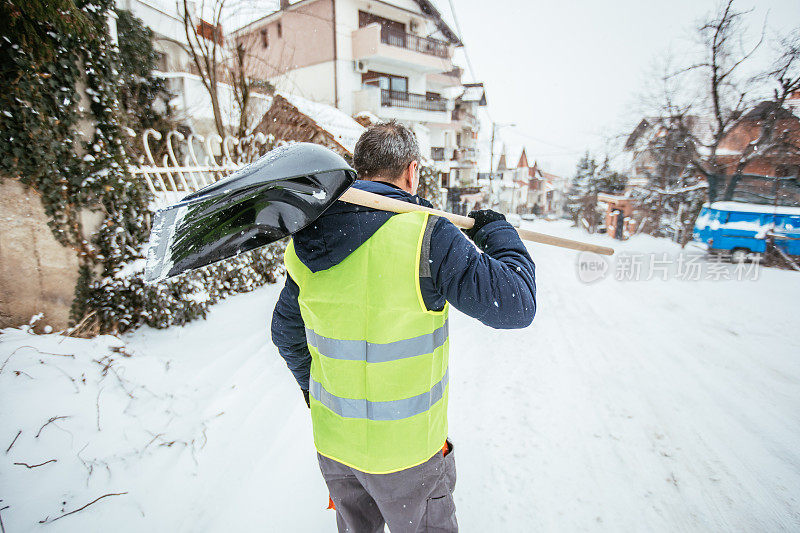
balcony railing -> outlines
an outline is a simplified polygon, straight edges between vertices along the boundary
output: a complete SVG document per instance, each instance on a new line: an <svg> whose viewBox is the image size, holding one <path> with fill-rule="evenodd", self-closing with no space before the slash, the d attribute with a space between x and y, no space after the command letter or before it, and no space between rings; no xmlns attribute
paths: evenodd
<svg viewBox="0 0 800 533"><path fill-rule="evenodd" d="M386 107L402 107L427 111L442 112L447 112L447 101L443 98L392 90L381 89L381 106Z"/></svg>
<svg viewBox="0 0 800 533"><path fill-rule="evenodd" d="M459 148L455 154L455 159L458 161L477 161L477 150L474 148Z"/></svg>
<svg viewBox="0 0 800 533"><path fill-rule="evenodd" d="M442 147L431 147L431 159L435 161L442 161L445 159L444 152L444 148Z"/></svg>
<svg viewBox="0 0 800 533"><path fill-rule="evenodd" d="M445 59L449 59L449 46L446 42L388 29L384 27L381 30L381 42L389 45L403 48L429 55L440 57Z"/></svg>

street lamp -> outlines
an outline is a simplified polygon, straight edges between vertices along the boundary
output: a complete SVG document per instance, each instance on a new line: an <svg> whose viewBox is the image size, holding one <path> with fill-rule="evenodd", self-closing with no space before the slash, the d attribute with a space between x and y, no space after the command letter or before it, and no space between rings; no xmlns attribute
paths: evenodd
<svg viewBox="0 0 800 533"><path fill-rule="evenodd" d="M494 158L494 154L495 134L497 129L505 127L513 127L517 125L514 123L498 123L492 122L492 131L490 151L490 181L494 174L494 163L493 165Z"/></svg>

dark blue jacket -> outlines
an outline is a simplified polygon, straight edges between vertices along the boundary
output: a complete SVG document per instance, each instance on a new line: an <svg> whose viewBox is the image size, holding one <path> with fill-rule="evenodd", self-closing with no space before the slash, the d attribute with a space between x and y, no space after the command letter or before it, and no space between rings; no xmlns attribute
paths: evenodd
<svg viewBox="0 0 800 533"><path fill-rule="evenodd" d="M498 221L487 224L475 235L475 242L484 253L480 252L465 235L448 220L440 217L432 231L430 253L431 277L419 278L423 299L430 310L442 310L446 300L457 309L491 327L501 329L524 328L532 322L536 308L534 263L514 228L507 221ZM313 272L328 269L338 264L370 237L394 214L336 201L320 218L294 236L295 250L300 260ZM299 288L287 273L286 283L275 307L272 322L272 339L303 391L308 389L311 360L306 341L305 330L298 303ZM354 187L388 197L430 206L428 202L386 183L357 180Z"/></svg>

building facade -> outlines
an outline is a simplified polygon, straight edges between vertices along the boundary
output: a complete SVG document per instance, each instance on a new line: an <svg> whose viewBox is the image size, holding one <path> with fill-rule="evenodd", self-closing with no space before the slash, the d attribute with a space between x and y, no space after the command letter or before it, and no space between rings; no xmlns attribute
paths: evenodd
<svg viewBox="0 0 800 533"><path fill-rule="evenodd" d="M291 4L283 0L280 9L237 29L231 37L247 52L249 76L267 80L279 91L333 106L365 123L393 119L410 126L417 136L423 156L434 161L437 169L443 173L444 186L470 183L477 180L477 152L475 144L478 123L474 107L485 103L482 86L470 85L462 86L461 70L452 63L454 49L463 45L429 0L301 0Z"/></svg>

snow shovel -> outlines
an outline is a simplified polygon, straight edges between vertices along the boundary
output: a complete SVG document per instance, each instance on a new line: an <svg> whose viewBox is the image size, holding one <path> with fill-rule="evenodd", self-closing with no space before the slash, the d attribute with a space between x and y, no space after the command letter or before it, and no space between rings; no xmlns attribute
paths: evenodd
<svg viewBox="0 0 800 533"><path fill-rule="evenodd" d="M357 174L342 157L327 148L311 143L296 143L272 150L253 163L217 182L188 195L177 203L155 213L147 255L145 282L152 283L229 258L274 242L303 229L315 220L337 199L371 208L401 213L412 211L426 211L450 219L456 226L467 229L473 225L473 219L413 204L350 188ZM520 237L526 240L608 255L613 254L613 249L519 229Z"/></svg>

